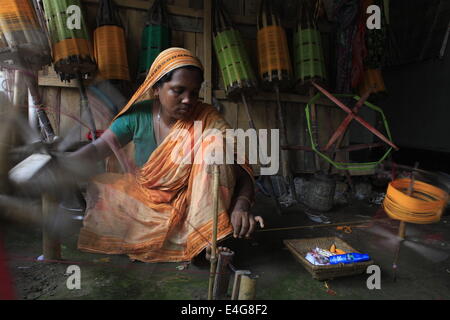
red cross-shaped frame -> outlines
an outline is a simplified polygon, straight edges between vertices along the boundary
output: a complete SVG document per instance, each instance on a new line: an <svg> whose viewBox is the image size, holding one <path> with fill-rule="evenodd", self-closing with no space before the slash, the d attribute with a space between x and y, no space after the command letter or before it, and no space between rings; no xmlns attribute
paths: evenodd
<svg viewBox="0 0 450 320"><path fill-rule="evenodd" d="M356 120L375 135L396 150L400 149L394 144L375 128L359 116L357 114L362 105L363 105L369 96L371 92L367 91L360 99L352 110L336 98L330 93L319 85L314 82L312 84L329 99L346 112L348 113L347 117L343 121L334 133L327 144L324 150L327 151L335 143L337 139L343 135L351 121Z"/></svg>

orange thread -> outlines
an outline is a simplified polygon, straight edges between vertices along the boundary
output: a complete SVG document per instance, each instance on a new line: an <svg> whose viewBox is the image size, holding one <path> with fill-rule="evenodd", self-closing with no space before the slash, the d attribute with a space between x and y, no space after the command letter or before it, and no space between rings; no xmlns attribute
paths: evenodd
<svg viewBox="0 0 450 320"><path fill-rule="evenodd" d="M417 181L414 182L413 189L411 196L406 193L412 180L408 179L399 179L393 181L389 184L383 204L384 209L389 216L393 219L419 224L425 224L438 222L447 203L448 199L448 193L436 187L423 182Z"/></svg>
<svg viewBox="0 0 450 320"><path fill-rule="evenodd" d="M282 27L278 26L269 26L259 30L257 36L260 75L262 76L266 73L271 73L272 71L285 70L291 73L292 69L290 62L289 52L286 35Z"/></svg>
<svg viewBox="0 0 450 320"><path fill-rule="evenodd" d="M90 57L92 56L89 41L86 39L65 39L53 45L54 62L58 62L59 60L66 59L71 56Z"/></svg>
<svg viewBox="0 0 450 320"><path fill-rule="evenodd" d="M0 6L0 18L2 30L4 32L9 32L26 30L31 28L34 29L38 26L36 21L36 17L33 8L28 0L16 0L12 1L2 1L2 4Z"/></svg>
<svg viewBox="0 0 450 320"><path fill-rule="evenodd" d="M121 27L108 25L110 26L104 26L97 28L94 32L94 55L98 65L99 71L99 76L105 79L114 79L130 81L125 42L125 38L124 31Z"/></svg>

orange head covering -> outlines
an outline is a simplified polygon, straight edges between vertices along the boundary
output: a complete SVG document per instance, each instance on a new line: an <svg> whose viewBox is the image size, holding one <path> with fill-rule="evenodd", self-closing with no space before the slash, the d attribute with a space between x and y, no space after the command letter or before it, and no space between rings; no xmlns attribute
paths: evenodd
<svg viewBox="0 0 450 320"><path fill-rule="evenodd" d="M194 66L200 68L203 72L203 67L199 59L188 50L183 48L173 47L163 51L157 56L150 69L145 80L125 106L115 117L114 120L127 111L134 103L144 99L154 99L154 95L152 87L166 74L178 68L186 66Z"/></svg>

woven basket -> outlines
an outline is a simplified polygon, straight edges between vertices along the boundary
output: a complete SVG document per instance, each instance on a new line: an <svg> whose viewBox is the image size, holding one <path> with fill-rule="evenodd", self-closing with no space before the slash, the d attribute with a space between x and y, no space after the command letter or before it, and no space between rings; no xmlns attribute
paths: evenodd
<svg viewBox="0 0 450 320"><path fill-rule="evenodd" d="M351 252L360 253L347 243L341 239L336 237L325 237L323 238L301 239L292 239L283 241L286 246L300 263L304 266L314 279L319 280L328 280L340 277L360 274L366 271L367 267L375 263L373 260L348 264L326 265L312 265L305 257L308 252L317 247L324 249L329 249L333 243L337 246L336 247L349 253Z"/></svg>

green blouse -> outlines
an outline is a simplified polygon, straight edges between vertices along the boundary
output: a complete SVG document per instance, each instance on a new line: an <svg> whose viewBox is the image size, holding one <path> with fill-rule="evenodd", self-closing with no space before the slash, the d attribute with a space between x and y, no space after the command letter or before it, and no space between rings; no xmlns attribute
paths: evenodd
<svg viewBox="0 0 450 320"><path fill-rule="evenodd" d="M152 108L152 100L144 100L146 101L139 102L133 105L126 113L115 120L111 125L109 129L116 135L122 147L126 145L132 140L135 144L135 164L140 167L146 163L150 156L157 147L154 131Z"/></svg>

